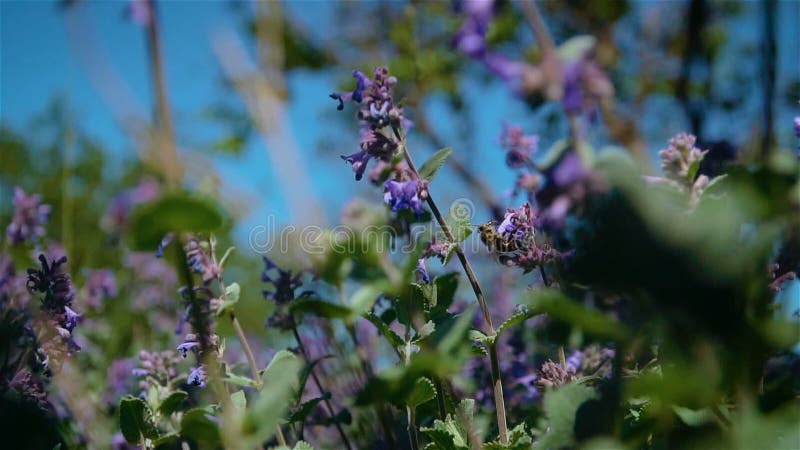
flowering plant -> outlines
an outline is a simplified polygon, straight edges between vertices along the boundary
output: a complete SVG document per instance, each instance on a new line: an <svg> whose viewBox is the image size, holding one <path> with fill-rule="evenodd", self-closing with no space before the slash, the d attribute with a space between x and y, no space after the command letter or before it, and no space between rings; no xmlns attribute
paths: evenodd
<svg viewBox="0 0 800 450"><path fill-rule="evenodd" d="M468 0L449 5L434 3L334 5L331 10L353 20L337 20L336 39L323 42L277 3L257 2L246 20L258 62L247 61L249 48L223 34L213 45L230 87L240 94L244 105L223 105L210 114L232 135L199 150L174 127L166 83L157 2L143 0L127 3L125 18L145 31L155 101L154 116L137 138L137 160L120 165L67 123L52 148L66 147L70 157L2 128L0 142L12 169L0 168L0 226L0 420L9 448L229 449L390 449L461 450L539 449L796 448L800 445L800 336L798 332L800 249L800 121L774 105L775 67L765 67L763 126L748 126L746 139L711 119L736 102L699 74L715 77L719 55L737 46L711 40L712 31L754 16L753 4L736 13L716 4L688 1L689 29L676 34L649 22L661 6L619 3ZM256 132L264 139L280 192L257 200L228 191L230 177L217 168L246 160ZM290 133L295 99L306 95L333 122L336 149L308 155ZM341 75L342 88L326 97L307 87L310 69L325 69L325 90ZM289 223L253 225L246 211L265 206ZM642 53L658 62L631 78L633 55ZM654 105L671 117L652 124ZM765 65L776 50L765 37ZM766 5L763 17L773 21L777 13ZM365 34L362 24L386 24ZM58 172L41 162L59 160ZM84 6L66 4L65 15Z"/></svg>

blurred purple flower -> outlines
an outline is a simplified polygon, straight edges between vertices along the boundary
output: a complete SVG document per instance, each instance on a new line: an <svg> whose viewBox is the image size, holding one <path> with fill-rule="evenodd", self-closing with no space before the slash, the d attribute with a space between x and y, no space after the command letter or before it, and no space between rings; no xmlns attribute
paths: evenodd
<svg viewBox="0 0 800 450"><path fill-rule="evenodd" d="M139 384L142 393L146 392L153 386L160 388L173 388L178 376L177 366L180 361L174 351L151 352L142 350L139 355L139 361L138 366L131 371L131 374L140 379Z"/></svg>
<svg viewBox="0 0 800 450"><path fill-rule="evenodd" d="M542 388L558 387L568 383L576 379L576 369L568 364L564 366L551 360L548 360L540 367L537 379L537 384Z"/></svg>
<svg viewBox="0 0 800 450"><path fill-rule="evenodd" d="M794 128L795 134L797 139L800 140L800 116L794 118ZM800 158L800 143L798 143L798 148L797 146L798 154L798 158Z"/></svg>
<svg viewBox="0 0 800 450"><path fill-rule="evenodd" d="M128 14L132 22L141 26L148 26L151 24L153 17L153 13L151 3L152 0L130 0L128 7Z"/></svg>
<svg viewBox="0 0 800 450"><path fill-rule="evenodd" d="M494 0L469 0L459 2L457 6L464 14L464 19L460 28L453 38L453 47L461 53L471 58L479 58L483 57L486 51L486 36L489 26L494 14Z"/></svg>
<svg viewBox="0 0 800 450"><path fill-rule="evenodd" d="M389 180L384 183L384 202L390 206L394 212L402 210L409 209L413 211L417 216L421 216L424 212L423 204L424 192L424 184L416 180L406 181L399 181Z"/></svg>
<svg viewBox="0 0 800 450"><path fill-rule="evenodd" d="M203 366L198 366L191 370L187 380L187 384L200 388L204 388L206 384L206 372Z"/></svg>
<svg viewBox="0 0 800 450"><path fill-rule="evenodd" d="M45 233L45 227L52 209L50 205L42 204L40 195L36 194L28 195L20 187L15 187L13 200L14 210L11 223L7 226L6 233L13 244L20 244L29 240L36 243Z"/></svg>
<svg viewBox="0 0 800 450"><path fill-rule="evenodd" d="M115 275L111 270L103 269L90 271L86 278L85 291L83 298L84 304L88 307L94 309L100 309L106 299L113 298L118 295L117 284Z"/></svg>
<svg viewBox="0 0 800 450"><path fill-rule="evenodd" d="M430 284L431 280L426 267L425 262L425 258L419 258L415 271L416 276L418 281L426 284Z"/></svg>
<svg viewBox="0 0 800 450"><path fill-rule="evenodd" d="M531 157L538 149L539 136L535 135L526 135L520 126L504 123L502 132L499 139L500 144L507 153L506 158L506 162L509 167L514 168L529 166L531 163Z"/></svg>
<svg viewBox="0 0 800 450"><path fill-rule="evenodd" d="M101 219L101 227L106 231L112 233L121 233L128 225L132 210L138 205L152 201L159 197L161 189L157 181L151 178L145 178L140 181L138 185L124 191L113 198Z"/></svg>

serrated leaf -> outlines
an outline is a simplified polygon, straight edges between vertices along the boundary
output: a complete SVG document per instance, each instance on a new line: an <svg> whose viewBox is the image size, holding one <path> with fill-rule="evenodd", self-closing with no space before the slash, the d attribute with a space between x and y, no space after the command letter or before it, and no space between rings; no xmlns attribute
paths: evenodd
<svg viewBox="0 0 800 450"><path fill-rule="evenodd" d="M495 340L497 336L489 336L479 330L471 329L468 333L468 337L472 342L485 345L491 345Z"/></svg>
<svg viewBox="0 0 800 450"><path fill-rule="evenodd" d="M420 177L427 180L432 180L438 172L452 152L452 148L446 147L433 154L420 168L418 172Z"/></svg>
<svg viewBox="0 0 800 450"><path fill-rule="evenodd" d="M497 329L496 333L498 335L502 334L505 330L522 323L531 318L539 314L529 309L525 308L524 310L519 311L515 313L501 324Z"/></svg>
<svg viewBox="0 0 800 450"><path fill-rule="evenodd" d="M436 392L435 387L432 381L426 377L421 377L416 380L414 387L408 395L405 400L406 405L414 409L423 404L435 398L436 396Z"/></svg>
<svg viewBox="0 0 800 450"><path fill-rule="evenodd" d="M218 421L205 409L201 408L195 408L184 413L180 426L180 434L184 437L190 438L198 443L201 448L218 448L222 445Z"/></svg>
<svg viewBox="0 0 800 450"><path fill-rule="evenodd" d="M363 317L372 323L377 329L389 342L394 348L398 348L404 345L404 340L398 335L381 319L377 316L370 312L363 314Z"/></svg>
<svg viewBox="0 0 800 450"><path fill-rule="evenodd" d="M157 247L163 237L170 232L185 232L208 233L215 231L222 227L224 220L224 216L218 203L212 199L185 192L181 192L166 195L155 201L141 206L134 210L131 221L133 242L136 249L153 251Z"/></svg>
<svg viewBox="0 0 800 450"><path fill-rule="evenodd" d="M188 396L187 392L181 391L173 392L163 400L159 406L159 412L164 415L168 416L179 409L182 405L184 401Z"/></svg>
<svg viewBox="0 0 800 450"><path fill-rule="evenodd" d="M127 441L132 444L141 444L142 437L153 439L158 438L158 432L154 423L152 413L145 401L139 398L131 396L127 396L120 400L119 410L120 430Z"/></svg>
<svg viewBox="0 0 800 450"><path fill-rule="evenodd" d="M459 273L455 272L452 272L435 277L432 284L436 286L437 303L435 307L430 310L429 317L434 319L447 313L447 310L451 305L453 301L458 287Z"/></svg>

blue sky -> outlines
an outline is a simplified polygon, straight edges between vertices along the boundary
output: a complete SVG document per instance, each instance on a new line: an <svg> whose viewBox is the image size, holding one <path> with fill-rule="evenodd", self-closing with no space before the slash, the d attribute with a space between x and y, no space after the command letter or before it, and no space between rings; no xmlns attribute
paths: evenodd
<svg viewBox="0 0 800 450"><path fill-rule="evenodd" d="M57 96L67 101L80 128L107 146L114 155L132 158L133 146L108 109L107 99L145 117L151 113L152 101L143 29L126 19L127 1L83 1L78 10L66 13L53 1L2 1L0 7L0 121L22 131ZM160 8L166 76L180 142L187 149L206 142L218 132L203 116L204 109L234 93L223 89L221 71L210 46L213 33L223 29L240 30L242 13L235 12L228 1L161 1ZM337 111L327 95L351 68L325 72L295 71L288 78L291 99L289 115L292 132L311 176L312 189L325 205L329 222L335 222L345 200L358 193L368 198L380 199L380 190L353 181L351 172L338 157L357 148L357 125L342 130L342 122L328 120ZM480 94L466 97L475 125L474 148L479 150L464 157L500 195L512 184L513 174L505 166L495 141L503 121L526 123L533 132L546 111L531 112L500 83L485 84L480 80L481 68L473 65L475 76L466 77L466 91ZM240 233L264 221L267 214L276 213L280 222L289 222L285 200L261 139L254 139L241 157L215 156L212 162L223 178L227 190L248 203L247 213L240 223ZM800 2L779 2L779 85L800 71L800 44L795 36L800 23ZM654 150L669 136L681 130L684 125L677 105L668 99L655 97L645 105L642 123ZM321 1L291 2L287 8L293 19L319 37L336 36L328 2ZM752 125L753 116L721 117L710 120L708 135L725 137ZM752 14L731 25L739 42L757 44L760 36L760 15ZM443 136L456 136L456 128L441 100L433 97L428 104L437 117ZM106 88L106 102L91 73L101 73L110 67L122 83ZM461 183L445 172L443 179L448 188L438 196L449 202L465 190ZM778 123L786 122L785 131L778 135L783 143L790 145L792 109L780 103ZM749 97L750 113L759 114L758 93ZM639 11L672 2L639 3ZM325 152L319 151L322 138L335 141ZM247 2L239 3L246 14L252 6ZM757 12L757 1L744 4ZM735 68L741 61L726 61ZM81 62L80 54L93 56ZM96 56L105 54L106 62Z"/></svg>

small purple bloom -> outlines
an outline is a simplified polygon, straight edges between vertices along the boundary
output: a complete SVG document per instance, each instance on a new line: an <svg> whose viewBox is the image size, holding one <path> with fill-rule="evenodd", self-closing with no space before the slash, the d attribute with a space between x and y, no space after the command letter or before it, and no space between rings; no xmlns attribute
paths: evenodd
<svg viewBox="0 0 800 450"><path fill-rule="evenodd" d="M400 181L388 180L384 185L385 192L384 195L384 201L396 212L401 210L410 209L418 216L424 214L423 201L420 197L420 184L417 180L407 181Z"/></svg>
<svg viewBox="0 0 800 450"><path fill-rule="evenodd" d="M45 229L52 207L41 203L41 196L37 194L28 195L20 187L15 187L13 201L14 207L14 211L11 223L7 226L6 233L13 244L20 244L26 242L27 240L36 241L45 235Z"/></svg>
<svg viewBox="0 0 800 450"><path fill-rule="evenodd" d="M431 280L426 267L425 262L425 258L419 258L415 271L418 281L422 282L425 284L430 284Z"/></svg>
<svg viewBox="0 0 800 450"><path fill-rule="evenodd" d="M192 369L188 377L187 382L189 385L201 388L204 388L206 384L206 374L205 369L201 366Z"/></svg>
<svg viewBox="0 0 800 450"><path fill-rule="evenodd" d="M168 233L160 241L156 251L156 258L162 258L164 254L165 249L172 243L175 237L173 233Z"/></svg>
<svg viewBox="0 0 800 450"><path fill-rule="evenodd" d="M794 129L796 137L800 140L800 116L794 118ZM798 145L798 158L800 158L800 142Z"/></svg>

